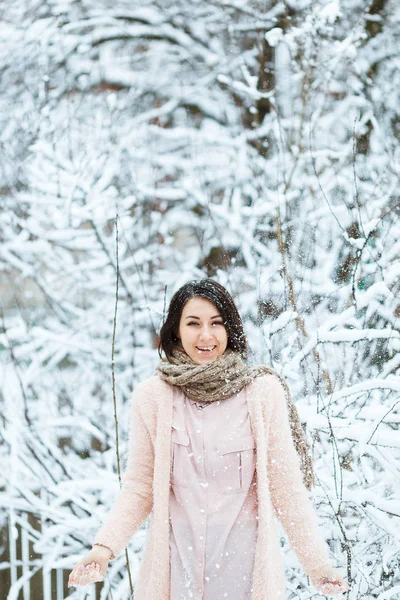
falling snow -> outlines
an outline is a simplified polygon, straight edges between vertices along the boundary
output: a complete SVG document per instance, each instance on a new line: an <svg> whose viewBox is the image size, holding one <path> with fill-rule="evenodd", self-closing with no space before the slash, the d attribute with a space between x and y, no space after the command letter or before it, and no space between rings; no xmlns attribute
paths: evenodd
<svg viewBox="0 0 400 600"><path fill-rule="evenodd" d="M0 103L0 362L2 527L7 546L3 572L12 600L40 579L43 600L65 595L59 580L86 552L119 491L115 410L121 470L127 455L129 401L133 388L152 373L158 361L157 338L170 297L183 284L209 275L222 283L235 297L249 346L249 361L271 365L286 377L312 445L317 484L312 496L332 552L343 574L350 571L359 597L388 597L400 580L398 560L400 344L400 295L398 166L400 162L400 90L398 6L394 0L367 3L360 0L305 0L264 5L243 0L207 3L104 0L2 1L0 8L0 52L2 68ZM289 600L315 597L282 532ZM109 569L103 588L110 586L113 600L126 600L130 590L124 554ZM149 520L144 521L129 542L132 580L136 580ZM201 489L203 493L230 470L220 469ZM78 600L82 591L71 587L69 597Z"/></svg>

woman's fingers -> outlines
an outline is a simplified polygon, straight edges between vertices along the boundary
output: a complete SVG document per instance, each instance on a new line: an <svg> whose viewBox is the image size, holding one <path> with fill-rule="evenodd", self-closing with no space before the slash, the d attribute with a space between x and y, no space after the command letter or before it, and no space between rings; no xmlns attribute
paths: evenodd
<svg viewBox="0 0 400 600"><path fill-rule="evenodd" d="M331 584L325 584L327 585L321 587L320 590L323 594L332 595L341 594L348 590L345 589Z"/></svg>
<svg viewBox="0 0 400 600"><path fill-rule="evenodd" d="M102 581L104 580L103 574L101 572L101 567L99 563L93 561L90 563L85 565L81 564L72 571L69 578L68 587L72 586L81 585L88 585L86 584Z"/></svg>
<svg viewBox="0 0 400 600"><path fill-rule="evenodd" d="M91 564L87 565L78 567L73 577L73 582L79 585L87 585L87 584L102 580L102 577L100 571L100 565L95 565Z"/></svg>
<svg viewBox="0 0 400 600"><path fill-rule="evenodd" d="M327 579L329 578L323 578L320 582L319 586L322 592L328 594L336 594L343 593L350 589L347 583L342 580L338 580L333 578Z"/></svg>

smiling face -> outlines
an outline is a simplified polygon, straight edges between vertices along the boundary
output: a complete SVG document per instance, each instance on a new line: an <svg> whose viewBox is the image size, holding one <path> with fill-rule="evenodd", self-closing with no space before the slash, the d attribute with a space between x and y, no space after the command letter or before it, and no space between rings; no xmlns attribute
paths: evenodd
<svg viewBox="0 0 400 600"><path fill-rule="evenodd" d="M228 341L227 333L223 322L223 318L213 303L201 297L194 297L187 301L182 311L179 325L178 336L185 351L195 364L201 364L215 359L224 353L226 349ZM212 348L211 351L203 351L198 348Z"/></svg>

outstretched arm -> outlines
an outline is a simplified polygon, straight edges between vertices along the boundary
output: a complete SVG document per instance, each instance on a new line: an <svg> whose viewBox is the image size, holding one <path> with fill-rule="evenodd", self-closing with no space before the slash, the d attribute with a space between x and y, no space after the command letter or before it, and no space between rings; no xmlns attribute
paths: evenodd
<svg viewBox="0 0 400 600"><path fill-rule="evenodd" d="M320 533L318 526L317 517L309 497L308 491L303 482L300 458L296 450L292 437L287 402L283 386L277 377L273 376L269 380L270 408L272 412L269 435L268 462L269 485L273 507L287 534L290 542L298 557L306 573L310 576L315 587L325 594L332 595L342 594L350 588L338 571L332 569L327 546Z"/></svg>
<svg viewBox="0 0 400 600"><path fill-rule="evenodd" d="M153 504L153 492L154 450L150 435L142 417L140 401L143 395L140 383L132 394L129 419L130 420L129 429L128 456L125 469L121 479L121 490L112 508L95 538L94 543L106 546L112 550L111 560L115 559L125 547L136 530L147 517L151 511Z"/></svg>
<svg viewBox="0 0 400 600"><path fill-rule="evenodd" d="M300 459L293 442L290 425L287 402L283 385L274 375L268 377L269 397L269 407L272 412L271 417L269 434L268 465L269 484L272 503L276 514L286 531L289 541L305 571L308 575L319 566L331 566L331 562L328 552L328 548L319 531L316 513L310 500L308 491L303 482Z"/></svg>

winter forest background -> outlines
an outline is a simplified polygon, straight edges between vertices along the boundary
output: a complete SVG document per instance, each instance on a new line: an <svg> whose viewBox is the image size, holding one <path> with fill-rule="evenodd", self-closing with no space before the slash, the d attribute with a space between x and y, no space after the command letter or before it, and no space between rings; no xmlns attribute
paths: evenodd
<svg viewBox="0 0 400 600"><path fill-rule="evenodd" d="M188 280L211 275L227 287L237 301L252 351L250 361L268 363L286 376L313 449L317 482L311 496L336 566L352 585L347 598L389 600L400 596L400 352L400 205L399 201L400 129L400 15L397 0L201 0L140 0L3 0L0 6L0 271L1 533L0 598L17 599L105 598L126 600L139 563L147 524L133 537L126 553L110 565L104 584L67 589L68 573L89 547L119 488L117 448L122 469L126 450L129 397L136 383L151 375L158 361L157 337L165 309L174 291ZM319 598L285 539L282 529L289 600Z"/></svg>

